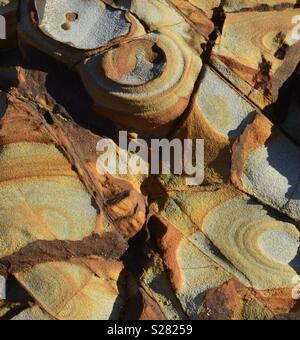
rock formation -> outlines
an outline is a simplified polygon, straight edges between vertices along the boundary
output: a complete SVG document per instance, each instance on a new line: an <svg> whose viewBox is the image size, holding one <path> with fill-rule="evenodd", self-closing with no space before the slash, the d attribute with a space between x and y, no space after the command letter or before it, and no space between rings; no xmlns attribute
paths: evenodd
<svg viewBox="0 0 300 340"><path fill-rule="evenodd" d="M299 1L209 0L0 0L0 14L7 24L6 39L0 40L0 320L263 320L299 319L299 301L295 298L300 272L299 242L300 238L300 142L299 133L300 39L297 25L300 21ZM98 167L108 168L99 159L98 142L109 139L119 157L132 157L132 153L119 147L118 133L125 130L132 142L162 138L166 141L204 140L204 182L200 185L188 187L184 174L133 174L120 171L100 173Z"/></svg>

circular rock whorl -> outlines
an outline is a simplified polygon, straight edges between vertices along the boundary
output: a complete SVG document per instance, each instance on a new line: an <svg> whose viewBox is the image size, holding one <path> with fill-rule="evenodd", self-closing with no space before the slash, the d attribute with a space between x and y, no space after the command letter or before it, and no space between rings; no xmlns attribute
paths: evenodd
<svg viewBox="0 0 300 340"><path fill-rule="evenodd" d="M188 104L194 85L202 66L201 60L192 49L188 47L182 39L169 32L150 34L145 38L133 40L103 54L90 58L79 66L79 71L86 88L93 99L98 112L112 120L116 123L126 128L132 129L143 134L167 135L176 120L184 111Z"/></svg>

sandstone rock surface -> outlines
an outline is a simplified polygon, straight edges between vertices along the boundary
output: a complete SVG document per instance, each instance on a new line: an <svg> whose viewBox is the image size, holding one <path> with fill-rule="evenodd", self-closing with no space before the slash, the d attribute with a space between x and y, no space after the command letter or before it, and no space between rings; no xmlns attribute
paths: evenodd
<svg viewBox="0 0 300 340"><path fill-rule="evenodd" d="M300 103L299 99L300 71L299 2L271 0L71 0L0 0L0 13L7 25L7 37L0 40L0 320L264 320L299 319L299 302L296 298L300 272ZM204 182L196 186L187 185L185 174L139 174L98 170L110 168L100 159L99 141L109 140L121 163L124 158L134 159L132 152L119 146L119 132L126 130L131 142L164 138L166 142L204 139ZM147 155L152 150L143 144Z"/></svg>

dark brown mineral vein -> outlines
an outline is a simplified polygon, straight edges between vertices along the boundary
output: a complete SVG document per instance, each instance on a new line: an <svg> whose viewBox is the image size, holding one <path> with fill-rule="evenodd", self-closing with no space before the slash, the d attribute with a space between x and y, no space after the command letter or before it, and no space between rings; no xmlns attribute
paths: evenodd
<svg viewBox="0 0 300 340"><path fill-rule="evenodd" d="M35 265L48 262L65 261L75 258L82 258L90 256L101 256L113 260L118 259L123 255L127 248L127 246L123 239L117 233L109 232L111 233L106 233L101 236L94 234L80 241L62 241L58 240L50 241L36 241L26 246L14 254L0 259L0 273L6 274L9 273L21 272L29 269Z"/></svg>

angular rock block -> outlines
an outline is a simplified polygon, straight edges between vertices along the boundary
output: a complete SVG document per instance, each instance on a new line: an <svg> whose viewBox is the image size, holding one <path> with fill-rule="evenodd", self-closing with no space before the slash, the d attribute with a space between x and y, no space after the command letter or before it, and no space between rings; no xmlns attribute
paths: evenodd
<svg viewBox="0 0 300 340"><path fill-rule="evenodd" d="M196 319L204 317L205 307L210 299L214 297L219 289L222 293L229 281L239 282L239 291L242 286L248 298L230 306L230 299L235 298L237 293L233 289L232 296L227 297L228 305L221 306L217 313L228 313L233 318L244 318L238 314L242 308L249 318L260 318L262 313L267 318L279 312L289 310L294 303L291 297L291 292L293 288L293 279L299 270L299 232L295 225L288 222L283 222L279 217L256 202L230 187L212 187L192 192L187 191L171 192L167 193L163 210L153 216L149 223L150 231L157 240L158 246L162 253L162 258L173 288L184 309L190 318ZM251 315L249 302L258 305L261 311Z"/></svg>
<svg viewBox="0 0 300 340"><path fill-rule="evenodd" d="M167 136L178 119L183 113L187 106L202 65L200 57L194 49L179 35L175 31L168 29L163 29L158 32L149 34L140 39L137 39L86 60L78 66L79 73L88 92L93 100L97 111L121 126L144 135L158 135Z"/></svg>
<svg viewBox="0 0 300 340"><path fill-rule="evenodd" d="M39 307L38 306L34 306L32 307L27 309L23 311L16 316L11 319L14 321L51 321L55 320L46 313Z"/></svg>
<svg viewBox="0 0 300 340"><path fill-rule="evenodd" d="M300 9L287 9L283 11L264 11L262 12L250 11L226 14L226 19L223 28L222 34L218 39L213 49L213 53L211 57L211 63L232 83L262 109L276 101L278 96L278 91L286 80L291 76L299 62L300 49L300 42L294 39L293 33L295 26L292 19L300 14Z"/></svg>

